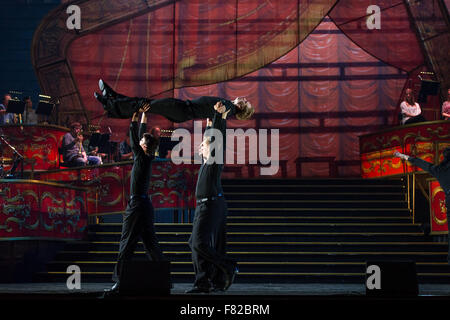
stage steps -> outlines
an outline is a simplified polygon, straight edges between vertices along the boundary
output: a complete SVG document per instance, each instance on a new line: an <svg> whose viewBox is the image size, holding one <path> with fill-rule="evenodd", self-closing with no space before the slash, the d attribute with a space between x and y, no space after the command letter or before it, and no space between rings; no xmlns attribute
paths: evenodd
<svg viewBox="0 0 450 320"><path fill-rule="evenodd" d="M240 272L235 281L243 283L247 282L274 283L278 282L301 283L327 282L332 283L363 283L365 276L365 263L369 260L415 260L420 283L450 283L450 268L447 262L447 242L432 242L431 237L425 236L420 225L413 223L407 204L406 191L403 180L320 179L272 180L223 180L224 190L229 208L227 223L228 237L228 254L238 261ZM67 279L66 268L73 263L81 267L83 282L109 282L118 251L121 227L117 216L105 216L104 223L89 226L89 240L68 243L55 259L47 265L47 271L36 275L36 281L63 281ZM156 223L157 235L164 252L172 263L173 282L193 282L193 271L188 241L192 227L191 223ZM143 247L140 242L135 253L135 259L146 259Z"/></svg>

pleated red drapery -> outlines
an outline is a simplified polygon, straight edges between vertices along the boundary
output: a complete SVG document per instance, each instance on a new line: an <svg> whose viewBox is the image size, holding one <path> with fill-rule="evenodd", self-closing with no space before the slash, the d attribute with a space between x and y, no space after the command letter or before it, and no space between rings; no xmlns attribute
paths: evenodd
<svg viewBox="0 0 450 320"><path fill-rule="evenodd" d="M192 99L202 95L214 95L232 99L237 96L246 96L258 110L253 120L246 121L230 120L228 128L280 129L280 159L288 161L287 171L289 178L296 175L295 158L333 157L341 163L338 174L344 176L359 175L359 166L355 161L359 159L358 136L391 125L408 72L422 63L423 59L412 31L406 28L405 8L394 1L378 1L386 15L387 32L378 34L373 31L366 31L367 39L353 31L355 26L364 31L365 26L361 19L365 15L366 1L340 1L333 10L320 24L300 45L292 46L292 41L300 40L303 28L293 27L287 22L299 20L294 12L303 5L313 11L314 1L284 1L282 6L278 1L209 1L206 9L204 1L180 2L78 39L69 47L69 60L84 103L96 123L101 120L100 126L109 125L115 133L115 139L123 138L129 121L99 118L102 112L101 108L92 96L100 77L112 84L118 91L131 96L172 96L184 99ZM303 163L302 176L329 176L327 163ZM171 129L174 125L161 117L151 115L149 124ZM244 70L255 70L235 79L214 84L215 74L230 79ZM283 50L287 52L278 59L267 60ZM234 64L232 54L241 57ZM193 128L190 122L179 126ZM392 33L393 29L402 29L401 33ZM268 64L260 69L259 64ZM226 49L238 47L235 51Z"/></svg>

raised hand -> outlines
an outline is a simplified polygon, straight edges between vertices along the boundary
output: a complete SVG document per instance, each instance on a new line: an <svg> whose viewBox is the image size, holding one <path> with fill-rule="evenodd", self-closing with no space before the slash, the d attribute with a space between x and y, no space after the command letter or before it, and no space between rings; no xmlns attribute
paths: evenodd
<svg viewBox="0 0 450 320"><path fill-rule="evenodd" d="M223 113L226 111L226 108L220 101L218 102L214 105L214 108L217 112L222 114Z"/></svg>
<svg viewBox="0 0 450 320"><path fill-rule="evenodd" d="M231 109L227 110L226 112L222 113L222 119L226 119L228 115L228 113L229 113Z"/></svg>
<svg viewBox="0 0 450 320"><path fill-rule="evenodd" d="M145 113L149 111L150 109L150 104L148 103L144 103L142 107L139 110L139 112Z"/></svg>
<svg viewBox="0 0 450 320"><path fill-rule="evenodd" d="M396 157L398 157L404 160L408 160L409 158L409 156L401 153L397 151L392 154Z"/></svg>

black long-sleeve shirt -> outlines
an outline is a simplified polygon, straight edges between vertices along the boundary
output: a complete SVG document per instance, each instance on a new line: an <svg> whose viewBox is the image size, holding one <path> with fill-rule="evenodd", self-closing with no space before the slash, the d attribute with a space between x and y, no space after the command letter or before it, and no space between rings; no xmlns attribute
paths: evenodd
<svg viewBox="0 0 450 320"><path fill-rule="evenodd" d="M409 157L408 161L433 175L438 181L440 185L444 191L446 195L446 203L450 203L450 164L443 164L433 165L433 164L418 158Z"/></svg>
<svg viewBox="0 0 450 320"><path fill-rule="evenodd" d="M203 119L208 118L213 119L216 113L213 107L217 102L221 101L226 108L227 111L230 110L227 115L227 117L233 116L236 112L236 106L230 101L222 98L210 96L203 96L193 100L189 100L186 102L192 106L193 114L193 119Z"/></svg>
<svg viewBox="0 0 450 320"><path fill-rule="evenodd" d="M139 127L139 133L138 130L138 125L136 121L132 121L130 127L130 139L131 149L133 153L134 159L134 163L132 168L130 186L130 196L135 195L139 195L143 196L148 194L150 180L151 174L151 162L154 158L154 156L150 156L145 153L139 144L141 138L146 131L146 124L141 123Z"/></svg>
<svg viewBox="0 0 450 320"><path fill-rule="evenodd" d="M226 137L225 133L226 129L226 120L222 118L222 114L215 112L214 115L212 128L219 130L222 134L223 141L221 146L223 151L223 159L215 159L219 161L222 160L220 165L215 161L211 163L204 161L199 170L197 183L196 188L196 198L199 199L207 198L223 194L223 191L221 183L221 175L223 168L225 159L226 141ZM210 152L212 151L210 148Z"/></svg>
<svg viewBox="0 0 450 320"><path fill-rule="evenodd" d="M213 118L215 113L214 105L220 100L229 111L227 117L233 116L236 112L236 106L231 101L217 97L209 96L203 96L196 99L190 100L183 100L172 98L165 98L153 100L150 103L150 111L148 112L161 115L173 122L179 123L195 119L200 119Z"/></svg>

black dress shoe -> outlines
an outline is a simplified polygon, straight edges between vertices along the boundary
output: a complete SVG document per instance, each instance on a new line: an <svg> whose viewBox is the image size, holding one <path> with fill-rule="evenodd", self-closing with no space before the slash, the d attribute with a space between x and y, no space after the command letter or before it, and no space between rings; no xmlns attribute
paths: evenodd
<svg viewBox="0 0 450 320"><path fill-rule="evenodd" d="M106 101L104 97L100 94L96 92L94 92L94 96L98 101L104 105L106 104Z"/></svg>
<svg viewBox="0 0 450 320"><path fill-rule="evenodd" d="M103 298L119 296L120 294L120 288L119 283L115 283L110 289L105 289L104 291Z"/></svg>
<svg viewBox="0 0 450 320"><path fill-rule="evenodd" d="M211 289L210 288L202 287L198 287L194 286L194 287L190 289L185 291L186 294L191 294L206 293L210 293L211 291Z"/></svg>
<svg viewBox="0 0 450 320"><path fill-rule="evenodd" d="M228 289L234 281L236 275L239 271L237 266L236 263L230 263L225 269L225 283L223 288L225 292Z"/></svg>
<svg viewBox="0 0 450 320"><path fill-rule="evenodd" d="M108 98L116 99L119 98L129 98L116 92L105 82L101 79L99 81L99 87L103 96L103 97Z"/></svg>
<svg viewBox="0 0 450 320"><path fill-rule="evenodd" d="M225 292L226 291L223 286L216 286L218 287L213 287L212 292L217 293Z"/></svg>

